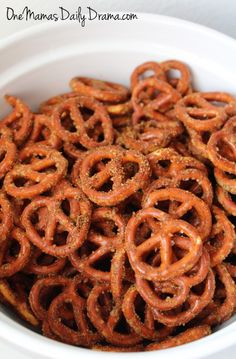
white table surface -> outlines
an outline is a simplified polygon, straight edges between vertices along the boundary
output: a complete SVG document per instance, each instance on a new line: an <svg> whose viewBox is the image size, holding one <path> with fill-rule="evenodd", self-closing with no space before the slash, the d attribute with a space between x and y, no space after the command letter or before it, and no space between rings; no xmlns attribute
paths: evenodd
<svg viewBox="0 0 236 359"><path fill-rule="evenodd" d="M85 12L88 5L99 12L113 11L136 12L145 12L161 14L178 17L208 26L232 36L236 39L236 0L128 0L111 0L107 1L101 0L63 0L24 0L0 0L0 41L5 38L23 29L36 25L39 22L29 21L8 21L6 18L6 6L14 8L15 12L21 12L25 6L29 6L32 11L46 13L55 12L60 5L71 11L75 11L79 5ZM23 354L21 351L14 349L7 344L2 342L0 337L0 355L1 359L38 359L38 358ZM236 345L235 347L206 359L221 359L224 357L228 359L235 359L236 351Z"/></svg>

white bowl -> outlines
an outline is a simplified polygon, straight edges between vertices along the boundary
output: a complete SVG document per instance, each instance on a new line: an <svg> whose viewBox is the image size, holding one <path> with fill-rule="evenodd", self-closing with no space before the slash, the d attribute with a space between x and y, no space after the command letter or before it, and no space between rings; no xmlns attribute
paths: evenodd
<svg viewBox="0 0 236 359"><path fill-rule="evenodd" d="M108 21L94 21L87 24L86 28L81 28L79 23L65 23L47 24L29 29L7 39L0 44L0 99L1 116L9 110L1 97L7 93L20 96L34 108L42 101L49 97L69 90L68 83L69 79L76 75L86 75L118 82L128 84L130 74L136 65L149 60L179 59L190 65L193 75L195 87L202 90L216 90L227 91L236 94L235 76L236 70L236 41L213 30L185 21L167 17L147 14L138 14L139 19L130 22ZM11 345L35 357L59 359L84 357L89 358L129 358L134 357L138 359L145 357L149 359L157 356L161 359L177 358L186 359L206 358L229 348L236 342L236 321L232 319L212 335L198 341L175 348L157 352L137 353L104 353L92 351L55 342L31 331L14 320L5 309L1 308L0 315L0 337Z"/></svg>

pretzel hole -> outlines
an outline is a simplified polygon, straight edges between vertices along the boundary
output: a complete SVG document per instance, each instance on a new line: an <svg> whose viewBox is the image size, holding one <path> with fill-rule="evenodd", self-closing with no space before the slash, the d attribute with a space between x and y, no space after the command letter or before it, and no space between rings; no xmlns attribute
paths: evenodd
<svg viewBox="0 0 236 359"><path fill-rule="evenodd" d="M220 139L217 144L217 145L216 149L219 154L220 155L225 158L231 161L236 161L234 151L230 145L223 139Z"/></svg>
<svg viewBox="0 0 236 359"><path fill-rule="evenodd" d="M59 247L65 245L67 242L68 233L69 232L65 231L62 232L60 227L61 226L57 225L57 229L59 226L60 232L58 233L57 231L54 236L53 244Z"/></svg>
<svg viewBox="0 0 236 359"><path fill-rule="evenodd" d="M193 225L194 226L198 226L200 224L198 212L194 209L196 208L193 208L191 209L184 214L181 218L183 220Z"/></svg>
<svg viewBox="0 0 236 359"><path fill-rule="evenodd" d="M209 140L212 133L208 131L205 131L201 133L201 138L203 143L206 144L207 144Z"/></svg>
<svg viewBox="0 0 236 359"><path fill-rule="evenodd" d="M9 247L8 247L4 257L5 258L5 262L3 259L3 264L8 262L9 260L9 256L12 259L16 258L18 255L20 251L21 247L18 241L13 238L10 235L9 241L10 239L10 243Z"/></svg>
<svg viewBox="0 0 236 359"><path fill-rule="evenodd" d="M97 270L104 272L110 272L111 267L111 263L113 256L113 254L111 253L106 253L93 263L92 262L92 267Z"/></svg>
<svg viewBox="0 0 236 359"><path fill-rule="evenodd" d="M113 307L113 303L112 296L110 292L102 292L98 298L98 302L100 313L104 321L107 321L109 317L110 313L111 312Z"/></svg>
<svg viewBox="0 0 236 359"><path fill-rule="evenodd" d="M155 248L155 249L149 252L146 257L145 262L149 264L153 267L155 268L156 267L160 267L161 263L160 249L159 248Z"/></svg>
<svg viewBox="0 0 236 359"><path fill-rule="evenodd" d="M113 185L113 181L110 179L106 181L99 189L100 191L104 192L108 192L112 191Z"/></svg>
<svg viewBox="0 0 236 359"><path fill-rule="evenodd" d="M2 152L0 148L1 153L0 151L0 162L4 161L4 160L6 156L7 152L8 151L4 150Z"/></svg>
<svg viewBox="0 0 236 359"><path fill-rule="evenodd" d="M145 308L146 304L142 297L138 294L135 299L134 304L135 312L138 316L142 323L143 322L144 324L145 318Z"/></svg>
<svg viewBox="0 0 236 359"><path fill-rule="evenodd" d="M77 130L71 117L70 111L68 109L66 112L65 110L61 116L61 124L64 129L68 131L73 133L76 132L77 132Z"/></svg>
<svg viewBox="0 0 236 359"><path fill-rule="evenodd" d="M93 222L92 221L91 227L95 232L101 235L109 237L114 237L118 234L119 230L118 226L111 220L105 220L101 218L100 223L99 221Z"/></svg>
<svg viewBox="0 0 236 359"><path fill-rule="evenodd" d="M190 114L191 118L198 120L203 120L201 121L213 119L216 117L215 113L207 112L203 112L202 114L198 113L196 113L193 111L189 111L189 116Z"/></svg>
<svg viewBox="0 0 236 359"><path fill-rule="evenodd" d="M138 77L138 82L146 79L151 77L155 77L156 75L154 70L150 69L147 70L141 73Z"/></svg>
<svg viewBox="0 0 236 359"><path fill-rule="evenodd" d="M201 185L199 184L197 180L191 179L185 179L181 180L178 187L182 189L190 192L194 194L198 197L201 198L203 194L203 189Z"/></svg>
<svg viewBox="0 0 236 359"><path fill-rule="evenodd" d="M166 159L167 160L160 160L158 161L158 165L163 169L168 169L170 167L171 163L171 161Z"/></svg>
<svg viewBox="0 0 236 359"><path fill-rule="evenodd" d="M115 332L123 334L127 334L127 335L131 333L131 329L127 322L123 313L121 313L119 319L114 328L114 332Z"/></svg>
<svg viewBox="0 0 236 359"><path fill-rule="evenodd" d="M53 264L57 261L57 258L50 255L46 254L42 252L41 252L39 256L38 255L36 259L35 260L36 264L40 266L49 266Z"/></svg>
<svg viewBox="0 0 236 359"><path fill-rule="evenodd" d="M22 176L18 175L19 176L16 176L13 180L14 185L19 188L19 187L23 187L28 184L30 183L30 181Z"/></svg>
<svg viewBox="0 0 236 359"><path fill-rule="evenodd" d="M48 310L49 307L52 301L60 294L61 294L64 288L64 286L60 285L51 285L53 286L48 286L41 289L39 296L39 302L40 304L44 310Z"/></svg>
<svg viewBox="0 0 236 359"><path fill-rule="evenodd" d="M139 167L137 163L131 162L125 162L123 166L125 180L133 178L138 172L139 171Z"/></svg>
<svg viewBox="0 0 236 359"><path fill-rule="evenodd" d="M78 331L79 329L74 317L74 309L71 303L69 302L65 302L61 304L61 305L58 309L58 316L62 324L67 327L74 331Z"/></svg>

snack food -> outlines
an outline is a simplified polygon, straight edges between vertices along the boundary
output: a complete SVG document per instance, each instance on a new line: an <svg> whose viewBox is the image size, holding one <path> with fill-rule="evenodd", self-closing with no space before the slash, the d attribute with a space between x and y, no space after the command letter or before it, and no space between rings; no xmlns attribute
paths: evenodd
<svg viewBox="0 0 236 359"><path fill-rule="evenodd" d="M191 82L190 69L183 63L176 60L160 62L153 61L142 64L132 72L130 89L116 83L83 77L76 77L70 81L72 92L57 95L41 104L35 114L23 101L11 95L5 98L13 108L11 113L0 121L0 300L30 325L51 339L96 350L129 352L163 349L187 343L210 334L212 329L232 316L236 308L236 235L234 226L236 213L235 195L236 191L236 97L220 92L196 92Z"/></svg>

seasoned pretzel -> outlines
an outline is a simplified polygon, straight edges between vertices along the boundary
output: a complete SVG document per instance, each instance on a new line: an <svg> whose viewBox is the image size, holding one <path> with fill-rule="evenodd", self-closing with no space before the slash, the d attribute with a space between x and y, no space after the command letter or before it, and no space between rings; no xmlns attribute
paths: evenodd
<svg viewBox="0 0 236 359"><path fill-rule="evenodd" d="M136 277L136 286L139 293L144 300L150 307L155 308L161 310L170 310L177 307L185 302L189 294L190 288L185 281L184 276L179 276L169 281L159 282L161 281L154 281L150 283L145 279L141 276L137 274ZM166 296L162 299L162 295Z"/></svg>
<svg viewBox="0 0 236 359"><path fill-rule="evenodd" d="M13 210L12 206L10 202L7 198L3 191L0 191L0 243L2 243L7 237L11 230L13 226Z"/></svg>
<svg viewBox="0 0 236 359"><path fill-rule="evenodd" d="M235 284L226 267L224 264L220 264L215 267L215 270L220 280L224 286L225 288L225 294L226 296L222 304L218 305L203 321L204 324L214 325L219 324L225 321L230 318L235 309L236 303L236 288Z"/></svg>
<svg viewBox="0 0 236 359"><path fill-rule="evenodd" d="M40 104L40 105L39 109L41 113L47 115L47 116L51 116L53 112L53 111L58 105L71 98L75 98L79 96L78 93L74 92L68 92L70 93L66 93L55 96L52 97Z"/></svg>
<svg viewBox="0 0 236 359"><path fill-rule="evenodd" d="M208 155L213 164L217 167L224 171L234 174L236 174L236 164L235 160L236 158L236 154L235 135L225 130L221 130L214 133L210 138L207 145ZM235 121L236 117L234 117Z"/></svg>
<svg viewBox="0 0 236 359"><path fill-rule="evenodd" d="M203 241L207 239L210 233L212 224L211 213L209 208L207 204L202 200L191 193L177 188L165 188L163 189L155 190L145 197L142 203L143 208L155 207L160 209L162 212L166 213L173 218L180 219L184 218L187 214L193 212L193 214L187 221L191 223L197 229L200 236Z"/></svg>
<svg viewBox="0 0 236 359"><path fill-rule="evenodd" d="M179 61L175 60L169 60L167 61L161 62L160 65L161 68L164 72L167 78L169 83L174 85L175 84L175 86L174 86L177 90L182 96L188 93L188 92L190 88L190 72L187 66L183 63ZM180 73L180 77L168 79L168 72L172 70L176 70ZM175 81L172 80L176 80L176 85L175 82Z"/></svg>
<svg viewBox="0 0 236 359"><path fill-rule="evenodd" d="M228 116L232 116L236 115L236 98L228 93L222 92L205 92L204 94L204 98L208 101L212 102L214 106L215 105L221 105L221 107L223 107L225 111Z"/></svg>
<svg viewBox="0 0 236 359"><path fill-rule="evenodd" d="M22 318L27 322L34 327L38 327L39 323L38 319L35 317L30 308L28 303L28 299L22 285L23 284L19 282L19 278L18 277L17 285L11 286L6 279L0 279L0 300L1 300L12 308Z"/></svg>
<svg viewBox="0 0 236 359"><path fill-rule="evenodd" d="M236 180L235 176L229 173L225 172L220 169L216 167L215 166L214 171L215 178L220 187L222 187L224 190L229 192L233 194L236 194Z"/></svg>
<svg viewBox="0 0 236 359"><path fill-rule="evenodd" d="M128 96L128 90L122 85L106 81L99 80L86 77L74 77L70 82L70 86L74 92L84 96L91 96L101 101L108 102L118 102L126 100Z"/></svg>
<svg viewBox="0 0 236 359"><path fill-rule="evenodd" d="M99 146L111 144L113 140L113 131L111 119L102 105L93 98L80 96L80 97L70 99L63 102L54 109L52 116L53 125L57 134L63 141L73 143L79 143L86 148L93 148ZM99 128L99 137L101 134L103 138L102 140L94 138L96 128ZM66 116L69 121L68 125L65 121ZM91 111L93 115L90 115Z"/></svg>
<svg viewBox="0 0 236 359"><path fill-rule="evenodd" d="M183 221L171 219L168 215L160 211L150 207L139 211L137 215L129 220L126 230L126 248L132 268L143 277L149 280L157 280L162 281L171 279L188 271L195 265L201 255L202 245L202 241L194 227ZM173 263L172 260L172 242L174 239L174 235L178 233L184 233L191 241L191 245L188 253L178 261ZM154 230L149 237L140 244L136 244L136 233L141 223L150 220L163 221L163 223L152 225ZM154 267L146 262L145 259L150 252L160 250L161 261L159 267Z"/></svg>
<svg viewBox="0 0 236 359"><path fill-rule="evenodd" d="M136 85L132 93L131 99L134 110L133 119L132 117L133 124L137 124L142 116L144 116L158 120L166 120L166 116L162 113L172 108L175 103L180 99L180 94L170 85L166 82L153 77L141 81ZM154 90L152 96L148 96L147 98L143 98L142 94L145 90L150 88ZM154 93L158 90L158 94Z"/></svg>
<svg viewBox="0 0 236 359"><path fill-rule="evenodd" d="M20 199L31 198L44 192L52 188L61 178L65 176L67 168L67 162L63 156L58 151L42 145L35 144L29 147L24 148L20 154L21 164L16 164L11 171L9 171L5 177L4 183L4 187L7 193L16 198ZM17 187L16 181L22 181L24 182Z"/></svg>
<svg viewBox="0 0 236 359"><path fill-rule="evenodd" d="M26 140L30 133L32 127L32 123L33 115L27 105L17 97L6 95L5 97L6 101L14 108L10 114L0 121L0 128L7 126L12 130L14 140L17 146L22 144Z"/></svg>
<svg viewBox="0 0 236 359"><path fill-rule="evenodd" d="M120 145L125 147L125 148L137 150L145 154L152 152L161 147L165 147L169 144L172 139L176 137L182 133L183 129L181 125L178 121L170 120L160 122L153 120L147 120L131 128L129 127L122 132L118 137L116 142Z"/></svg>
<svg viewBox="0 0 236 359"><path fill-rule="evenodd" d="M133 91L135 87L140 81L145 79L146 78L145 74L147 75L151 73L153 75L148 76L148 78L153 76L164 81L166 80L166 78L164 72L159 63L152 61L148 62L146 62L140 65L135 68L131 75L131 88Z"/></svg>
<svg viewBox="0 0 236 359"><path fill-rule="evenodd" d="M1 156L0 165L0 179L4 177L8 171L12 168L15 162L16 158L16 153L17 149L15 144L12 139L12 134L11 130L6 127L0 127L0 158Z"/></svg>
<svg viewBox="0 0 236 359"><path fill-rule="evenodd" d="M92 201L100 205L109 205L109 206L117 204L145 186L149 178L150 170L148 162L144 156L138 152L129 150L123 150L115 146L108 147L102 147L87 154L84 158L81 164L80 177L82 189L90 199ZM125 165L130 163L138 166L138 170L134 168L135 173L131 173L130 179L125 172ZM110 161L93 175L90 174L98 163L104 163L104 161ZM110 179L112 182L112 188L107 191L101 190Z"/></svg>
<svg viewBox="0 0 236 359"><path fill-rule="evenodd" d="M96 269L96 264L102 261L111 260L111 258L115 252L123 243L124 239L125 223L123 218L114 209L106 208L101 208L95 209L92 215L90 230L88 234L85 246L89 244L95 245L98 249L87 252L86 254L86 248L81 248L82 256L79 255L78 251L74 252L70 257L72 265L80 272L91 279L104 282L110 282L110 270L104 266L104 268ZM106 224L112 225L111 232L106 230ZM103 233L101 235L101 229Z"/></svg>
<svg viewBox="0 0 236 359"><path fill-rule="evenodd" d="M177 308L171 311L160 311L154 308L153 309L154 318L156 319L165 325L170 326L176 326L183 325L187 323L198 315L211 301L213 297L215 289L215 278L213 273L211 268L207 277L204 282L204 286L203 290L199 294L193 293L192 289L186 301L184 306L177 311Z"/></svg>
<svg viewBox="0 0 236 359"><path fill-rule="evenodd" d="M211 330L210 326L206 325L201 325L192 328L186 329L184 332L172 337L167 338L169 339L164 340L159 343L154 343L147 345L146 350L148 351L165 349L185 344L199 339L211 334Z"/></svg>
<svg viewBox="0 0 236 359"><path fill-rule="evenodd" d="M26 144L26 146L29 146L35 144L35 143L47 146L49 146L52 148L58 149L61 145L61 141L56 132L53 126L53 122L52 121L49 117L45 115L37 114L38 115L34 115L33 126L33 128Z"/></svg>
<svg viewBox="0 0 236 359"><path fill-rule="evenodd" d="M97 332L93 332L89 327L89 325L85 310L86 310L86 301L78 293L69 288L65 291L64 291L51 302L48 312L48 319L49 325L54 334L60 338L64 342L75 345L81 345L85 347L90 347L100 339L100 334ZM64 320L63 305L67 307L69 303L71 306L71 316L68 321L68 326L66 320L66 316ZM73 330L70 326L70 321L74 322L77 328Z"/></svg>
<svg viewBox="0 0 236 359"><path fill-rule="evenodd" d="M67 278L60 276L51 276L53 277L42 278L37 280L32 287L29 295L29 299L30 305L35 315L39 320L43 320L47 319L47 310L50 303L59 293L63 291L71 284L71 280ZM43 299L47 297L47 302ZM51 301L48 303L49 297Z"/></svg>
<svg viewBox="0 0 236 359"><path fill-rule="evenodd" d="M221 263L229 254L233 248L236 240L236 237L233 225L228 219L225 214L219 207L213 206L212 209L215 219L215 223L213 222L212 230L209 238L205 245L210 255L211 261L211 265L212 267L216 265Z"/></svg>
<svg viewBox="0 0 236 359"><path fill-rule="evenodd" d="M0 278L9 277L13 275L24 268L28 261L30 256L31 248L30 243L25 233L19 228L15 227L11 232L6 241L3 242L0 246ZM11 255L11 249L14 250L14 244L18 243L19 248L18 252L15 248L14 256Z"/></svg>
<svg viewBox="0 0 236 359"><path fill-rule="evenodd" d="M66 262L66 258L61 258L53 257L42 252L39 248L35 247L34 248L30 257L29 261L24 269L24 271L28 273L32 273L40 276L43 275L49 275L56 274L62 270L65 266Z"/></svg>
<svg viewBox="0 0 236 359"><path fill-rule="evenodd" d="M231 195L232 194L219 186L217 186L216 192L217 198L219 202L223 207L227 213L227 214L231 215L236 216L236 204L234 200Z"/></svg>
<svg viewBox="0 0 236 359"><path fill-rule="evenodd" d="M125 295L123 300L122 307L123 312L128 323L133 328L136 333L144 338L151 340L162 340L172 333L174 328L170 327L162 326L155 330L158 323L156 323L154 318L150 307L145 304L140 309L141 313L145 312L144 313L144 320L142 321L136 312L136 308L135 304L139 298L139 294L135 286L131 286Z"/></svg>
<svg viewBox="0 0 236 359"><path fill-rule="evenodd" d="M120 304L113 305L112 298L108 297L112 305L111 310L105 316L102 312L101 304L101 297L109 296L110 290L110 286L107 284L102 284L94 287L91 292L88 298L87 305L88 316L93 324L101 334L105 337L106 341L114 345L125 347L133 346L137 344L141 341L141 337L132 330L127 323L126 327L126 331L123 327L124 333L120 332L115 329L117 324L122 317L122 313L121 309ZM100 297L100 303L98 302Z"/></svg>
<svg viewBox="0 0 236 359"><path fill-rule="evenodd" d="M31 242L42 251L50 255L58 257L66 257L77 249L82 245L86 238L90 223L91 213L91 206L89 202L82 192L78 188L74 188L69 186L65 186L60 193L55 194L53 197L39 197L33 200L24 210L22 216L22 223ZM40 208L47 208L47 223L43 237L37 230L32 222L33 215L36 215ZM65 241L65 244L60 244L60 232L58 233L57 227L60 223L62 230L66 232L66 236L62 237L62 243ZM64 211L62 205L64 200L69 202L69 203L69 214ZM57 240L59 244L57 245Z"/></svg>
<svg viewBox="0 0 236 359"><path fill-rule="evenodd" d="M170 148L166 148L158 149L148 155L147 158L148 158L153 175L158 178L158 177L167 176L174 177L179 172L185 169L197 169L207 174L207 170L203 163L199 161L193 157L188 157L180 156L174 149L169 147Z"/></svg>
<svg viewBox="0 0 236 359"><path fill-rule="evenodd" d="M181 121L188 127L196 130L197 131L204 131L217 129L221 127L224 123L227 117L225 111L221 108L213 105L207 100L207 96L203 93L193 93L186 96L177 103L175 107L175 113L177 118Z"/></svg>

